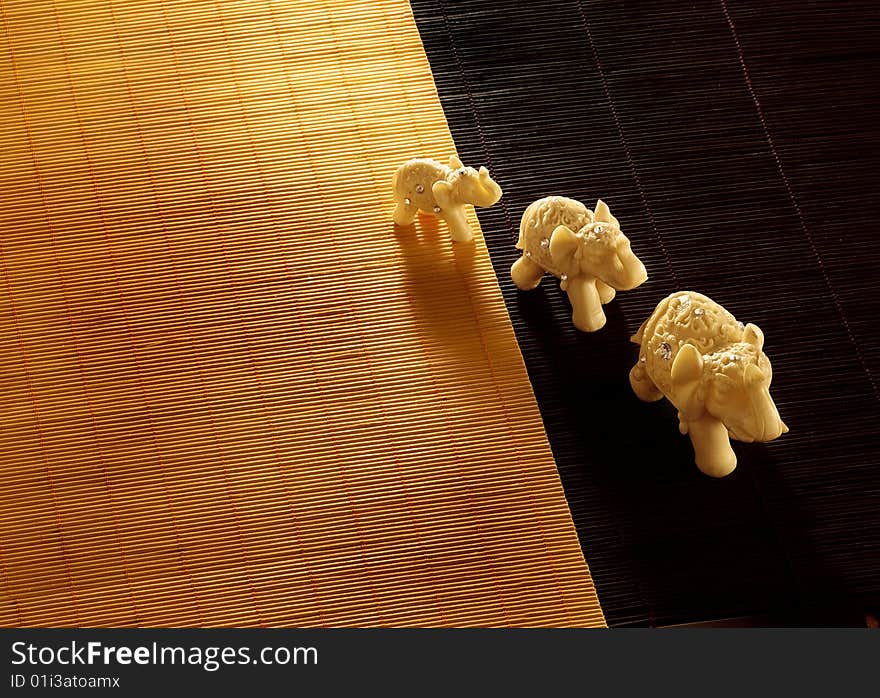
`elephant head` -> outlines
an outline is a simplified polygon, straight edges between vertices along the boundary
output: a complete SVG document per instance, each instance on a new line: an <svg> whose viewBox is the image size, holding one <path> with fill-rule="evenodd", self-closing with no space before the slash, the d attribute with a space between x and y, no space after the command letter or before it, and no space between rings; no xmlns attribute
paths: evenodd
<svg viewBox="0 0 880 698"><path fill-rule="evenodd" d="M788 431L769 392L772 370L768 357L763 352L764 335L756 325L748 324L744 329L742 342L723 352L705 358L693 344L684 344L676 354L671 370L672 400L686 420L699 419L705 412L722 422L733 439L746 442L764 442L773 440Z"/></svg>
<svg viewBox="0 0 880 698"><path fill-rule="evenodd" d="M598 200L592 221L576 232L565 226L558 226L552 233L549 244L551 256L558 267L569 269L572 273L595 277L615 289L623 291L632 289L642 284L648 278L644 265L632 251L629 240L622 232L616 219L603 201Z"/></svg>
<svg viewBox="0 0 880 698"><path fill-rule="evenodd" d="M490 177L489 172L484 166L477 170L471 167L464 167L458 157L452 156L450 160L450 165L453 169L446 179L435 182L432 191L437 202L442 208L451 204L471 204L481 207L489 207L498 202L502 195L502 191L499 185Z"/></svg>

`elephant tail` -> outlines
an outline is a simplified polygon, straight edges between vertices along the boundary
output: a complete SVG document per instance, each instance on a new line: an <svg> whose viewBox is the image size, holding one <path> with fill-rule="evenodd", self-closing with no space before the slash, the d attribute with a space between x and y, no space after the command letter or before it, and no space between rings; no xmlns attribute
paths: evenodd
<svg viewBox="0 0 880 698"><path fill-rule="evenodd" d="M643 322L638 330L635 334L630 337L630 341L636 344L641 345L644 336L644 332L647 324L650 317Z"/></svg>

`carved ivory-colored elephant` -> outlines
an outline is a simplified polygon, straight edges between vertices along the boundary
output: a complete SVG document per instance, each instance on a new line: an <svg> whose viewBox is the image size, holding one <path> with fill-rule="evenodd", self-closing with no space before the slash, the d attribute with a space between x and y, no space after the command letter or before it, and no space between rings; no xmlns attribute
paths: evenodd
<svg viewBox="0 0 880 698"><path fill-rule="evenodd" d="M642 284L647 278L645 267L632 251L629 240L621 231L617 220L602 201L598 201L594 213L576 200L553 195L533 202L526 210L522 218L517 249L523 250L523 255L511 267L511 278L520 290L529 290L539 286L545 271L561 279L561 288L567 292L573 311L572 320L577 329L588 332L602 328L607 320L601 306L613 299L617 290L630 290Z"/></svg>
<svg viewBox="0 0 880 698"><path fill-rule="evenodd" d="M665 396L679 410L680 432L690 436L694 448L696 464L703 473L714 477L723 477L733 471L737 462L728 438L747 442L772 440L788 431L769 393L772 371L769 359L763 351L764 337L760 329L753 324L743 325L721 306L702 294L687 291L674 293L662 301L632 339L640 348L638 361L630 373L630 382L637 396L644 401L655 401Z"/></svg>
<svg viewBox="0 0 880 698"><path fill-rule="evenodd" d="M447 223L451 240L465 242L473 239L473 234L467 222L465 205L470 204L482 207L492 206L502 197L502 191L498 184L490 177L487 169L483 166L478 171L470 167L464 167L456 156L451 156L448 167L433 159L412 159L400 166L393 176L393 194L396 204L393 219L397 225L410 225L419 210L438 216Z"/></svg>

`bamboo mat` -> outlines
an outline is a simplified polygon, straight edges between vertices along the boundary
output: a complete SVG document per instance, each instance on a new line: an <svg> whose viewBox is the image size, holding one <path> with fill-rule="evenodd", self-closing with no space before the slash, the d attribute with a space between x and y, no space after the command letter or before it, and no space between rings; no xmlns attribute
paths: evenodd
<svg viewBox="0 0 880 698"><path fill-rule="evenodd" d="M0 263L0 343L3 397L0 403L1 625L12 626L319 626L604 625L511 325L484 244L451 246L442 227L423 219L417 231L394 231L389 182L396 165L415 154L445 158L455 150L407 2L250 2L3 0L0 40Z"/></svg>
<svg viewBox="0 0 880 698"><path fill-rule="evenodd" d="M778 624L860 624L880 607L880 485L878 373L880 366L877 221L880 95L866 83L879 64L877 3L719 0L632 2L552 0L512 3L477 0L413 0L414 12L453 136L464 159L483 159L507 186L500 205L479 212L486 240L528 369L568 500L608 623L613 626L680 624L747 616ZM734 444L740 463L733 475L718 482L698 473L689 441L678 433L676 411L666 403L645 404L634 398L626 376L638 353L628 339L661 299L676 289L699 289L763 331L773 367L772 394L791 432L768 444ZM550 193L608 202L650 274L648 282L607 305L607 327L589 336L572 330L569 302L551 279L533 292L519 293L508 279L520 217L529 203Z"/></svg>

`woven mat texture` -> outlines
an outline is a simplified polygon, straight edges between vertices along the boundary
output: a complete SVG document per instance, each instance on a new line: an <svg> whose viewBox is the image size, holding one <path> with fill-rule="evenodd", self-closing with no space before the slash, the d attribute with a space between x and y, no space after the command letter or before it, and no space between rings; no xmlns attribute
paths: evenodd
<svg viewBox="0 0 880 698"><path fill-rule="evenodd" d="M390 221L392 171L415 154L445 158L455 150L408 3L399 0L371 2L1 0L0 5L0 387L0 460L0 624L20 626L603 625L603 621L515 337L484 244L451 246L444 228L426 218L415 231L395 231Z"/></svg>

